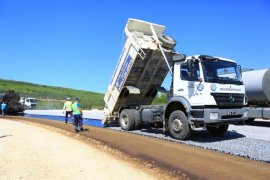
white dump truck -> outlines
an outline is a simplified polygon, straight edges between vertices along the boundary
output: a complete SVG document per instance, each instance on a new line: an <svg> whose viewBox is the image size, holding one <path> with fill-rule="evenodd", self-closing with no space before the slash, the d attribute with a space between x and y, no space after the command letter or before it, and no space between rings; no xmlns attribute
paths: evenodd
<svg viewBox="0 0 270 180"><path fill-rule="evenodd" d="M144 125L144 127L158 126L163 127L163 131L169 131L172 137L181 140L189 138L194 128L206 127L211 134L221 135L226 132L230 123L235 124L241 124L248 118L248 110L246 104L245 88L242 81L240 67L236 62L224 58L201 55L191 56L187 57L183 54L175 52L174 48L176 41L172 38L164 34L165 26L134 19L128 19L125 29L127 38L115 70L104 98L105 103L103 124L118 123L123 130L130 130L139 129ZM159 90L166 90L161 86L168 72L170 72L172 77L171 86L167 96L167 105L153 106L151 104Z"/></svg>
<svg viewBox="0 0 270 180"><path fill-rule="evenodd" d="M253 120L257 118L264 119L270 119L270 69L261 69L259 70L251 70L243 72L243 79L246 91L247 97L248 95L249 116L249 122L255 121Z"/></svg>
<svg viewBox="0 0 270 180"><path fill-rule="evenodd" d="M36 108L37 102L36 104L36 99L34 98L28 97L30 98L22 98L20 99L20 103L25 106L25 109L29 109L32 110Z"/></svg>

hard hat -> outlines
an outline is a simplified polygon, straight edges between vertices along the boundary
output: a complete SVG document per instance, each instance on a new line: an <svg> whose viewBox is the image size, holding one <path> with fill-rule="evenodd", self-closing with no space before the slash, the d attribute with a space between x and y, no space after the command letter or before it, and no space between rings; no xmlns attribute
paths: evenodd
<svg viewBox="0 0 270 180"><path fill-rule="evenodd" d="M68 101L71 99L68 97L65 99Z"/></svg>
<svg viewBox="0 0 270 180"><path fill-rule="evenodd" d="M81 99L77 97L76 96L75 100L78 101Z"/></svg>

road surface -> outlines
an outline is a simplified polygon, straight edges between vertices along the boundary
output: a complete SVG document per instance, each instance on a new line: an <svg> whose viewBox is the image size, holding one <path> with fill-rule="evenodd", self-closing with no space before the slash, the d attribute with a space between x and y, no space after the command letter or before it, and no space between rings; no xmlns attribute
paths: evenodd
<svg viewBox="0 0 270 180"><path fill-rule="evenodd" d="M142 136L130 133L122 132L108 129L92 127L87 127L89 130L78 134L73 133L73 125L66 125L62 122L40 119L33 119L21 117L9 117L18 122L30 122L35 124L44 125L47 127L54 127L54 129L60 129L62 133L67 134L71 137L79 139L86 143L93 142L93 140L102 146L105 151L107 150L116 157L121 158L142 170L147 171L148 175L154 172L156 172L159 178L167 179L166 174L179 179L265 179L270 180L270 163L260 162L213 151L190 146L183 144L179 144L154 138Z"/></svg>
<svg viewBox="0 0 270 180"><path fill-rule="evenodd" d="M84 143L76 139L67 136L55 131L55 129L44 127L39 127L35 125L23 122L12 121L4 119L0 119L0 179L54 179L153 179L156 177L162 177L157 173L153 173L141 170L141 167L111 155L111 154L92 145Z"/></svg>

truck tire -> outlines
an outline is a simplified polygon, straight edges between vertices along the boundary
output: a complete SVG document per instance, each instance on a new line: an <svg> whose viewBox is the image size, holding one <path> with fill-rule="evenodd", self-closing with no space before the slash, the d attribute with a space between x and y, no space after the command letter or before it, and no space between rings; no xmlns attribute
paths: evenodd
<svg viewBox="0 0 270 180"><path fill-rule="evenodd" d="M188 121L186 116L182 111L178 110L176 110L169 116L168 127L169 127L169 131L173 138L180 140L185 140L189 138L191 134L191 129L190 129Z"/></svg>
<svg viewBox="0 0 270 180"><path fill-rule="evenodd" d="M222 135L227 132L229 125L230 124L224 124L220 125L215 127L216 126L206 126L206 128L210 134L215 135Z"/></svg>
<svg viewBox="0 0 270 180"><path fill-rule="evenodd" d="M141 129L141 120L139 111L135 110L133 110L134 115L135 119L135 124L134 129L139 130L137 129Z"/></svg>
<svg viewBox="0 0 270 180"><path fill-rule="evenodd" d="M248 118L248 120L244 121L248 124L250 124L254 123L255 119L256 118Z"/></svg>
<svg viewBox="0 0 270 180"><path fill-rule="evenodd" d="M135 112L134 114L133 110L125 109L120 113L119 123L122 129L125 130L133 130L135 127Z"/></svg>
<svg viewBox="0 0 270 180"><path fill-rule="evenodd" d="M163 43L162 44L163 47L171 49L171 48L175 47L176 43L176 40L169 36L164 34L159 34L158 36L159 40Z"/></svg>

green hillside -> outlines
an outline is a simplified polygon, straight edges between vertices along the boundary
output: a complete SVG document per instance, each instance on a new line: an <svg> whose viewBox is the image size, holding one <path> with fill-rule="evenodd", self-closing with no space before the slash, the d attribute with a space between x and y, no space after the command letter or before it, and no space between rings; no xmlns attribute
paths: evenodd
<svg viewBox="0 0 270 180"><path fill-rule="evenodd" d="M0 79L0 91L5 92L10 91L8 90L13 90L18 93L22 97L30 97L37 98L37 109L62 109L64 101L66 97L70 97L72 100L76 97L80 97L83 109L104 109L104 102L103 100L104 94L80 90L58 87L42 85L35 84L24 82L10 80L6 80ZM162 94L155 98L152 104L156 105L157 104L166 104L166 94Z"/></svg>
<svg viewBox="0 0 270 180"><path fill-rule="evenodd" d="M159 94L161 95L157 95L152 103L152 105L165 105L166 103L167 95L164 93Z"/></svg>
<svg viewBox="0 0 270 180"><path fill-rule="evenodd" d="M9 90L13 90L18 93L19 93L21 97L32 97L37 98L37 109L62 109L64 101L66 97L71 97L69 98L73 99L78 96L81 100L81 104L84 110L85 109L103 109L104 105L104 103L103 98L104 94L80 90L58 87L42 85L35 84L24 82L10 80L6 80L0 79L0 91L5 92Z"/></svg>

